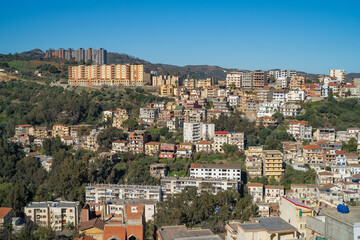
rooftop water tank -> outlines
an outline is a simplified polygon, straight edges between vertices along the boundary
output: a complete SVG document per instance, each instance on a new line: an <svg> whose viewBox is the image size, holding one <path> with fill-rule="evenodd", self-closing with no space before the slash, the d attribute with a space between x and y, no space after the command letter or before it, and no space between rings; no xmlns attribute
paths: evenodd
<svg viewBox="0 0 360 240"><path fill-rule="evenodd" d="M337 206L337 211L344 214L349 213L349 208L347 206L340 204Z"/></svg>

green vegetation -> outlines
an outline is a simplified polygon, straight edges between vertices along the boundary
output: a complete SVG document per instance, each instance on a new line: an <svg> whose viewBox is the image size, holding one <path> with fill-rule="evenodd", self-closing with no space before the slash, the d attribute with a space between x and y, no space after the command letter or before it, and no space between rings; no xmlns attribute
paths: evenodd
<svg viewBox="0 0 360 240"><path fill-rule="evenodd" d="M289 189L291 188L291 184L314 184L316 179L316 171L313 169L309 169L306 171L295 170L292 166L286 166L285 171L281 178L280 183L286 188L284 189Z"/></svg>
<svg viewBox="0 0 360 240"><path fill-rule="evenodd" d="M223 191L214 195L204 190L199 196L196 188L187 188L181 193L173 196L169 196L168 200L163 202L158 203L157 208L158 210L155 216L155 223L157 226L176 225L186 224L189 227L197 227L210 228L216 233L225 231L224 230L225 221L234 219L241 220L247 220L251 217L257 215L258 207L252 203L252 200L249 194L242 195L236 191Z"/></svg>
<svg viewBox="0 0 360 240"><path fill-rule="evenodd" d="M333 98L329 97L329 99L324 101L314 102L305 104L306 113L302 115L298 115L296 118L299 120L304 120L308 121L310 125L314 128L325 127L335 127L337 131L341 130L345 130L351 127L360 127L360 102L356 99L348 99L336 100Z"/></svg>

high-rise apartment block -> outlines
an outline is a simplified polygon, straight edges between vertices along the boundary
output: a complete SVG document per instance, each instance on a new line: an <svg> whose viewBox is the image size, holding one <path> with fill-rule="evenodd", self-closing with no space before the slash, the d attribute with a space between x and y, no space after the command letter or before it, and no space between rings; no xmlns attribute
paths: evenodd
<svg viewBox="0 0 360 240"><path fill-rule="evenodd" d="M270 70L272 71L268 71L268 75L269 77L272 76L276 79L284 77L285 78L290 78L297 74L296 70Z"/></svg>
<svg viewBox="0 0 360 240"><path fill-rule="evenodd" d="M80 48L77 50L70 49L66 50L61 48L57 50L51 49L50 49L46 51L45 58L56 58L70 60L68 61L73 60L76 62L84 61L85 62L91 62L97 65L102 65L107 63L107 51L102 48L98 49L99 50L90 48L86 49Z"/></svg>
<svg viewBox="0 0 360 240"><path fill-rule="evenodd" d="M255 70L253 73L253 88L262 88L268 84L268 82L267 73L259 70Z"/></svg>
<svg viewBox="0 0 360 240"><path fill-rule="evenodd" d="M263 164L264 176L269 177L273 177L277 180L279 180L280 179L282 175L284 170L283 167L283 157L281 152L277 150L265 150L262 152Z"/></svg>
<svg viewBox="0 0 360 240"><path fill-rule="evenodd" d="M227 74L226 81L226 85L228 88L231 87L241 88L243 86L241 85L242 77L243 73L239 72L235 72Z"/></svg>
<svg viewBox="0 0 360 240"><path fill-rule="evenodd" d="M78 66L69 66L69 76L68 81L70 85L91 86L100 86L104 85L113 86L143 86L150 83L150 73L147 68L143 65L120 64L118 65L96 65L86 66L82 65Z"/></svg>
<svg viewBox="0 0 360 240"><path fill-rule="evenodd" d="M332 69L328 71L330 72L329 73L330 77L334 77L338 79L339 81L344 82L346 81L346 72L342 69Z"/></svg>
<svg viewBox="0 0 360 240"><path fill-rule="evenodd" d="M181 83L181 78L180 78L176 76L164 75L160 75L158 76L153 76L152 79L152 86L155 86L159 87L163 85L171 85L175 87L180 85Z"/></svg>
<svg viewBox="0 0 360 240"><path fill-rule="evenodd" d="M211 123L195 122L185 122L184 125L183 130L184 142L188 142L193 143L199 142L201 140L209 140L213 138L215 133L215 124Z"/></svg>

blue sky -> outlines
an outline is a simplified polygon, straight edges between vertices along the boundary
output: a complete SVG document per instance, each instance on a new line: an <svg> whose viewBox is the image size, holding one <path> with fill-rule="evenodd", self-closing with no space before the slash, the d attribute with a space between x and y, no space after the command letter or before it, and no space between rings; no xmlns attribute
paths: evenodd
<svg viewBox="0 0 360 240"><path fill-rule="evenodd" d="M63 1L14 1L0 0L0 53L20 52L36 48L42 49L55 48L103 47L109 51L129 54L156 63L164 63L178 65L214 65L244 69L261 69L265 70L273 68L293 69L315 73L327 73L329 68L341 68L349 72L360 72L360 1L289 0L285 1L270 0L206 1L199 0L163 1L158 0L150 1L105 1Z"/></svg>

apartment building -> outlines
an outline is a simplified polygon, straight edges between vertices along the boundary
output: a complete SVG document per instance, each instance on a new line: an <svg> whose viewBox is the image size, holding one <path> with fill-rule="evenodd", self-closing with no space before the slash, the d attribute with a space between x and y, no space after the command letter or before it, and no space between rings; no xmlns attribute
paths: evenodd
<svg viewBox="0 0 360 240"><path fill-rule="evenodd" d="M283 103L285 102L285 96L286 92L285 89L274 89L273 94L273 101Z"/></svg>
<svg viewBox="0 0 360 240"><path fill-rule="evenodd" d="M230 107L235 107L240 105L240 96L232 95L230 95L227 99L228 102Z"/></svg>
<svg viewBox="0 0 360 240"><path fill-rule="evenodd" d="M262 183L247 183L246 186L248 190L248 192L252 197L254 202L258 202L256 203L263 201L264 193L264 187Z"/></svg>
<svg viewBox="0 0 360 240"><path fill-rule="evenodd" d="M270 117L274 114L278 112L279 112L281 104L282 103L275 101L271 101L273 102L263 102L258 104L257 107L257 117L263 117L267 116Z"/></svg>
<svg viewBox="0 0 360 240"><path fill-rule="evenodd" d="M194 150L194 144L189 142L187 142L179 144L176 150L176 157L179 158L191 158L193 156Z"/></svg>
<svg viewBox="0 0 360 240"><path fill-rule="evenodd" d="M46 50L45 57L46 58L54 58L65 59L69 61L73 60L76 62L84 61L85 62L90 62L94 64L101 65L106 64L107 62L107 52L104 48L94 49L90 48L86 49L80 48L77 50L70 49L66 50L61 48L57 50L53 49Z"/></svg>
<svg viewBox="0 0 360 240"><path fill-rule="evenodd" d="M269 177L273 177L277 180L281 180L280 179L284 171L283 166L283 157L281 152L277 150L263 150L262 154L263 162L263 170L264 176Z"/></svg>
<svg viewBox="0 0 360 240"><path fill-rule="evenodd" d="M98 131L94 130L92 131L91 131L89 135L85 136L82 136L80 141L80 147L84 147L82 148L92 151L97 151L97 150L99 146L97 142L97 137L99 133Z"/></svg>
<svg viewBox="0 0 360 240"><path fill-rule="evenodd" d="M314 138L316 141L320 141L335 142L336 136L336 134L335 129L331 128L318 128L314 133Z"/></svg>
<svg viewBox="0 0 360 240"><path fill-rule="evenodd" d="M35 137L36 138L48 138L49 136L49 131L47 127L33 126L29 128L28 134Z"/></svg>
<svg viewBox="0 0 360 240"><path fill-rule="evenodd" d="M244 88L250 89L253 88L253 73L251 72L247 72L249 73L245 73L242 75L241 82L241 87Z"/></svg>
<svg viewBox="0 0 360 240"><path fill-rule="evenodd" d="M195 122L185 122L183 125L183 130L184 142L196 143L197 142L201 140L209 140L214 138L215 132L215 124L211 123Z"/></svg>
<svg viewBox="0 0 360 240"><path fill-rule="evenodd" d="M160 184L162 187L163 196L165 201L171 194L181 193L186 187L196 187L199 192L204 191L208 191L212 193L212 194L216 194L220 191L224 191L233 189L234 190L239 190L239 181L231 179L207 178L179 177L167 177L160 180Z"/></svg>
<svg viewBox="0 0 360 240"><path fill-rule="evenodd" d="M241 181L241 166L236 164L202 164L192 163L190 167L190 177L199 178L214 178L227 179Z"/></svg>
<svg viewBox="0 0 360 240"><path fill-rule="evenodd" d="M299 141L306 140L312 140L312 127L310 126L309 125L307 121L290 121L289 123L289 127L287 130L288 133L293 135L295 139Z"/></svg>
<svg viewBox="0 0 360 240"><path fill-rule="evenodd" d="M174 144L165 143L161 143L160 148L159 158L164 159L174 159L176 156L176 145Z"/></svg>
<svg viewBox="0 0 360 240"><path fill-rule="evenodd" d="M305 82L305 78L302 76L295 75L291 77L289 85L290 90L299 90L303 87L302 86Z"/></svg>
<svg viewBox="0 0 360 240"><path fill-rule="evenodd" d="M268 71L268 75L270 78L271 74L275 79L282 78L292 78L295 74L296 76L297 71L295 70L270 70L272 71Z"/></svg>
<svg viewBox="0 0 360 240"><path fill-rule="evenodd" d="M290 239L298 239L297 232L296 234L297 229L296 228L279 217L262 217L258 218L250 218L250 222L237 221L237 220L228 221L225 226L226 231L225 240L248 240L271 239Z"/></svg>
<svg viewBox="0 0 360 240"><path fill-rule="evenodd" d="M52 128L52 137L53 137L60 136L58 137L70 136L70 131L69 127L64 124L54 124Z"/></svg>
<svg viewBox="0 0 360 240"><path fill-rule="evenodd" d="M159 142L155 142L151 141L153 142L149 142L145 144L145 154L151 156L159 156L161 143Z"/></svg>
<svg viewBox="0 0 360 240"><path fill-rule="evenodd" d="M174 87L171 85L162 85L160 88L160 96L164 97L173 96L174 94Z"/></svg>
<svg viewBox="0 0 360 240"><path fill-rule="evenodd" d="M288 87L289 83L289 78L285 77L280 77L276 79L276 87L280 89L284 89Z"/></svg>
<svg viewBox="0 0 360 240"><path fill-rule="evenodd" d="M323 163L323 148L317 145L307 145L303 146L303 156L306 162L309 163L317 164L318 163Z"/></svg>
<svg viewBox="0 0 360 240"><path fill-rule="evenodd" d="M258 117L256 122L256 126L260 126L262 124L265 128L272 127L270 126L274 127L278 125L278 121L273 117L268 116L264 116L262 117Z"/></svg>
<svg viewBox="0 0 360 240"><path fill-rule="evenodd" d="M122 199L150 199L158 201L162 201L162 194L160 186L133 185L106 184L97 184L91 185L91 184L85 187L85 196L86 202L91 203L102 203L115 200Z"/></svg>
<svg viewBox="0 0 360 240"><path fill-rule="evenodd" d="M153 76L152 79L152 86L160 87L164 85L170 85L174 87L176 87L180 85L181 83L181 78L180 78L176 76L164 75L160 75L158 76Z"/></svg>
<svg viewBox="0 0 360 240"><path fill-rule="evenodd" d="M271 102L273 99L274 88L270 86L264 86L266 87L256 89L257 99L260 102Z"/></svg>
<svg viewBox="0 0 360 240"><path fill-rule="evenodd" d="M203 140L201 141L200 141L195 144L196 152L203 152L210 153L214 150L212 150L212 146L211 142Z"/></svg>
<svg viewBox="0 0 360 240"><path fill-rule="evenodd" d="M148 135L147 131L143 130L136 130L132 132L129 132L129 149L130 151L139 153L144 152L144 146L148 141Z"/></svg>
<svg viewBox="0 0 360 240"><path fill-rule="evenodd" d="M312 216L311 217L315 216L315 211L310 207L294 199L293 199L283 196L280 200L279 208L280 212L280 217L287 222L297 228L297 235L300 236L306 237L306 226L307 222L306 220L308 216Z"/></svg>
<svg viewBox="0 0 360 240"><path fill-rule="evenodd" d="M253 76L253 82L252 87L256 89L258 88L262 88L268 84L268 82L267 73L259 70L255 70L253 73L252 78Z"/></svg>
<svg viewBox="0 0 360 240"><path fill-rule="evenodd" d="M15 135L18 136L29 135L30 131L30 130L32 127L32 125L28 124L24 124L22 125L16 125L15 128Z"/></svg>
<svg viewBox="0 0 360 240"><path fill-rule="evenodd" d="M284 104L280 107L280 113L281 113L286 117L292 116L296 116L301 113L302 108L300 104L293 103L289 102L288 102Z"/></svg>
<svg viewBox="0 0 360 240"><path fill-rule="evenodd" d="M267 203L277 203L280 201L281 197L285 195L285 193L284 186L280 185L265 185L264 196L264 201Z"/></svg>
<svg viewBox="0 0 360 240"><path fill-rule="evenodd" d="M140 108L140 117L139 115L140 120L142 120L148 123L154 123L156 120L159 114L159 109L155 108Z"/></svg>
<svg viewBox="0 0 360 240"><path fill-rule="evenodd" d="M305 99L305 92L301 90L290 90L289 92L285 94L285 102L297 102L304 101Z"/></svg>
<svg viewBox="0 0 360 240"><path fill-rule="evenodd" d="M128 119L129 119L129 117L128 113L126 109L117 109L114 111L113 120L112 126L121 129L122 127L122 123Z"/></svg>
<svg viewBox="0 0 360 240"><path fill-rule="evenodd" d="M86 66L82 65L76 66L69 66L69 76L68 81L70 85L91 86L101 86L105 85L110 86L143 86L150 83L150 73L147 68L143 65L120 64L118 65L96 65Z"/></svg>
<svg viewBox="0 0 360 240"><path fill-rule="evenodd" d="M213 110L217 111L228 112L229 112L230 108L229 104L227 100L227 97L222 96L218 96L213 99Z"/></svg>
<svg viewBox="0 0 360 240"><path fill-rule="evenodd" d="M330 69L329 72L330 77L334 77L336 78L341 82L345 82L346 80L346 74L345 70L341 69Z"/></svg>
<svg viewBox="0 0 360 240"><path fill-rule="evenodd" d="M128 142L129 141L123 140L117 140L112 142L112 151L115 152L119 152L124 153L122 152L127 152L129 151Z"/></svg>
<svg viewBox="0 0 360 240"><path fill-rule="evenodd" d="M62 201L58 202L49 201L45 202L32 202L26 205L24 209L24 212L27 218L38 225L44 227L48 227L56 231L62 231L70 224L76 228L79 224L80 206L79 202Z"/></svg>
<svg viewBox="0 0 360 240"><path fill-rule="evenodd" d="M214 78L207 78L205 79L197 79L197 85L196 83L197 88L203 88L212 87L214 84Z"/></svg>
<svg viewBox="0 0 360 240"><path fill-rule="evenodd" d="M245 160L245 166L249 176L251 178L261 177L262 175L262 167L263 163L262 162L262 158L260 157L251 156L247 156Z"/></svg>
<svg viewBox="0 0 360 240"><path fill-rule="evenodd" d="M243 73L241 72L234 72L232 73L228 73L226 77L226 87L228 88L232 87L241 88L242 86L242 79Z"/></svg>

